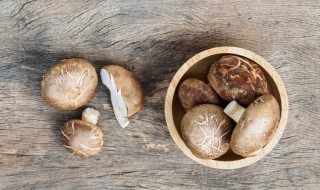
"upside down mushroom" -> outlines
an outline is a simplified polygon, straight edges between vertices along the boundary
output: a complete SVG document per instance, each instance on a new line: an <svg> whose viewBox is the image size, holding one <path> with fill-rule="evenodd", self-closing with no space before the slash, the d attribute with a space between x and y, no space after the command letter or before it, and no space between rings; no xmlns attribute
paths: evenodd
<svg viewBox="0 0 320 190"><path fill-rule="evenodd" d="M111 96L111 100L115 116L118 122L123 129L128 126L129 122L128 118L137 112L141 110L143 106L144 96L142 87L137 77L133 72L129 71L124 68L120 66L114 65L110 65L102 68L100 73L103 84L109 89Z"/></svg>

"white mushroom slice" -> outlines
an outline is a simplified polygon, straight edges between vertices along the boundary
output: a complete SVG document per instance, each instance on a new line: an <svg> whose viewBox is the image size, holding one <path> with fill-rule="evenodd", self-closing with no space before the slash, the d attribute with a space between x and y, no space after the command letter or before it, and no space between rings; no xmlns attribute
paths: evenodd
<svg viewBox="0 0 320 190"><path fill-rule="evenodd" d="M128 114L127 112L128 110L121 94L121 89L117 90L117 86L116 85L113 77L111 73L109 76L109 74L105 69L101 69L100 76L101 74L102 83L110 90L112 106L113 106L114 113L118 122L122 128L124 128L128 126L129 122L128 118Z"/></svg>
<svg viewBox="0 0 320 190"><path fill-rule="evenodd" d="M114 113L119 124L122 128L124 128L128 126L129 125L129 121L128 118L123 116L121 112L124 108L121 108L119 102L118 104L117 98L113 95L111 93L111 100L113 107Z"/></svg>
<svg viewBox="0 0 320 190"><path fill-rule="evenodd" d="M112 87L111 83L111 79L109 74L105 69L101 69L100 73L102 81L103 84L107 86L107 89L108 87L110 91L114 90Z"/></svg>
<svg viewBox="0 0 320 190"><path fill-rule="evenodd" d="M118 91L116 90L115 91L115 95L114 97L119 105L118 107L123 117L128 117L128 110L126 105L122 96L121 89L121 87ZM113 89L116 89L117 89L114 79L112 75L113 74L110 74L111 84Z"/></svg>

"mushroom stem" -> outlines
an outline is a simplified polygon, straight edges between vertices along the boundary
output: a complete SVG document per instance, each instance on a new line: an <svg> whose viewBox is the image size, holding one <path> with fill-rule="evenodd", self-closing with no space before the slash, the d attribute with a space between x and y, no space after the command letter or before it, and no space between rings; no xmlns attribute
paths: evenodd
<svg viewBox="0 0 320 190"><path fill-rule="evenodd" d="M235 101L233 101L229 103L224 110L225 114L229 116L231 118L232 118L237 124L240 119L242 115L245 110L245 108L244 108Z"/></svg>
<svg viewBox="0 0 320 190"><path fill-rule="evenodd" d="M85 121L89 122L95 125L96 125L98 121L100 116L100 112L99 111L94 109L95 108L87 108L83 111L82 116L82 120Z"/></svg>

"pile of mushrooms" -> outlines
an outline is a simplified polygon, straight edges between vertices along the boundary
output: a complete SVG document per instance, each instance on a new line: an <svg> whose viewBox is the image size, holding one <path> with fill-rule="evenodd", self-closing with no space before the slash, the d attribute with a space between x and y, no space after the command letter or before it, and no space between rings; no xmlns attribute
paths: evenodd
<svg viewBox="0 0 320 190"><path fill-rule="evenodd" d="M62 60L50 68L44 76L41 82L41 94L46 103L54 108L61 110L74 110L81 107L90 101L94 94L98 84L98 79L96 71L92 64L85 60L81 59L72 58ZM122 67L114 65L110 65L102 68L100 73L101 75L102 83L108 87L110 91L113 110L119 125L123 128L127 127L129 123L128 118L142 109L144 98L142 87L136 75ZM100 152L104 141L104 135L102 130L97 126L98 120L100 116L100 112L92 108L86 108L82 114L82 120L71 120L65 123L61 130L61 142L68 151L79 156L93 156Z"/></svg>
<svg viewBox="0 0 320 190"><path fill-rule="evenodd" d="M273 136L279 123L280 117L280 109L277 100L269 93L266 79L260 66L249 59L234 55L224 55L213 63L207 75L208 83L194 78L190 78L183 81L179 86L177 92L177 96L179 101L186 112L181 121L181 134L186 144L194 155L202 159L215 159L225 154L229 149L236 154L245 157L249 157L257 155L262 148L267 145ZM223 109L226 103L229 104Z"/></svg>
<svg viewBox="0 0 320 190"><path fill-rule="evenodd" d="M186 79L178 86L177 97L186 112L181 121L181 134L186 144L195 156L204 159L216 159L231 150L236 154L246 157L255 156L270 141L276 130L280 119L280 110L277 100L269 93L266 79L261 68L255 63L248 59L233 55L224 55L213 63L207 75L208 82L193 78ZM93 96L98 84L98 78L94 67L86 60L72 58L74 59L65 59L52 66L44 76L41 82L41 94L44 100L52 107L62 110L74 110L86 104ZM100 72L102 83L110 90L110 97L113 108L114 114L120 126L125 129L129 124L129 117L141 110L143 106L144 96L142 87L136 75L120 66L114 65L109 65L102 68ZM88 108L83 111L81 120L71 120L65 123L61 130L61 141L68 151L80 156L93 156L99 153L104 143L104 133L97 125L101 113L93 108ZM229 104L223 109L226 103Z"/></svg>

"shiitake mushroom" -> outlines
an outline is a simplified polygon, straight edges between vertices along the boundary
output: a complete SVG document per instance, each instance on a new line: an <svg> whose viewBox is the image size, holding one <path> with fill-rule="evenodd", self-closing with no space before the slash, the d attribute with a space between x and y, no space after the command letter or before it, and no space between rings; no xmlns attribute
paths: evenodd
<svg viewBox="0 0 320 190"><path fill-rule="evenodd" d="M189 110L183 117L181 123L181 130L182 136L186 144L195 156L204 159L213 159L217 158L226 153L230 146L230 138L233 128L233 123L229 117L225 115L222 108L218 106L210 104L201 104Z"/></svg>
<svg viewBox="0 0 320 190"><path fill-rule="evenodd" d="M144 94L141 83L136 75L132 72L120 66L114 65L109 65L102 68L100 73L103 85L104 83L110 91L112 105L117 120L121 127L124 128L128 126L129 122L128 118L142 109L143 105L144 98Z"/></svg>
<svg viewBox="0 0 320 190"><path fill-rule="evenodd" d="M96 124L98 121L100 115L99 111L92 108L86 108L83 112L82 116L82 120L71 120L65 123L61 130L61 141L65 148L70 152L76 155L88 157L93 156L99 153L103 145L104 141L104 135L102 131Z"/></svg>
<svg viewBox="0 0 320 190"><path fill-rule="evenodd" d="M264 94L268 94L268 88L266 79L262 70L260 66L254 62L246 58L234 55L224 55L214 62L211 67L207 76L209 82L212 86L216 93L223 99L229 102L234 100L243 106L248 106L254 100L258 97Z"/></svg>
<svg viewBox="0 0 320 190"><path fill-rule="evenodd" d="M215 62L212 65L207 76L210 84L215 89L208 88L204 82L190 78L182 82L178 88L177 96L182 106L187 112L183 117L181 123L181 130L183 139L194 155L204 159L214 159L222 155L231 147L232 151L237 154L246 157L254 156L269 142L276 130L280 119L280 109L276 100L272 95L268 94L267 82L262 70L259 65L248 59L239 56L231 55L224 55ZM195 106L202 102L213 103L215 104L214 100L218 98L211 97L211 102L208 94L213 91L215 90L220 97L228 102L232 101L224 110L227 115L220 113L222 109L217 106L206 104ZM229 123L224 127L219 126L217 121L222 117ZM232 123L229 118L230 117L238 123L231 135L231 130L226 130L232 128ZM246 110L241 105L249 107ZM221 141L216 140L220 138L217 134L221 136ZM198 93L201 91L206 91L206 93ZM217 120L209 120L214 117ZM222 130L224 133L218 133Z"/></svg>
<svg viewBox="0 0 320 190"><path fill-rule="evenodd" d="M231 148L233 152L237 154L245 157L249 157L257 155L260 150L270 141L276 131L279 123L280 117L280 108L278 103L274 97L269 94L261 96L255 100L249 105L247 109L240 106L236 101L232 101L223 111L234 120L237 124L232 134L231 139Z"/></svg>
<svg viewBox="0 0 320 190"><path fill-rule="evenodd" d="M178 99L182 106L185 110L188 110L200 104L210 103L218 105L220 104L220 99L213 89L210 84L206 84L206 83L198 79L194 78L189 78L185 80L179 85L177 95L178 95Z"/></svg>
<svg viewBox="0 0 320 190"><path fill-rule="evenodd" d="M95 91L98 84L98 80L97 75L95 69L92 64L85 60L74 58L62 60L52 66L43 77L41 84L41 94L46 103L53 107L57 109L64 110L74 110L82 106L88 102L93 96Z"/></svg>
<svg viewBox="0 0 320 190"><path fill-rule="evenodd" d="M78 120L71 120L67 122L66 122L61 130L61 141L68 151L76 155L81 156L87 156L85 157L93 156L100 152L101 149L103 145L103 133L101 129L95 125L86 121Z"/></svg>

